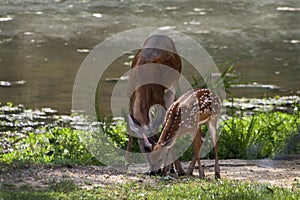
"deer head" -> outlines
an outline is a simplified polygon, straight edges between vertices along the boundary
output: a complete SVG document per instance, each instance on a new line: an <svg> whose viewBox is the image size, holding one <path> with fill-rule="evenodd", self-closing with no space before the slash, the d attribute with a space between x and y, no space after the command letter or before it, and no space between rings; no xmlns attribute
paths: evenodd
<svg viewBox="0 0 300 200"><path fill-rule="evenodd" d="M150 107L148 115L149 119L149 124L147 125L141 125L133 116L129 115L128 116L128 123L130 130L131 130L141 139L139 140L143 142L144 149L146 153L152 150L152 145L149 141L148 138L157 134L159 130L159 128L163 121L166 113L165 109L162 105L158 104L157 104Z"/></svg>
<svg viewBox="0 0 300 200"><path fill-rule="evenodd" d="M150 172L152 172L154 174L158 174L161 166L163 164L165 164L165 166L170 164L177 158L172 158L170 157L166 158L167 154L168 156L168 151L169 149L172 145L173 139L170 139L170 140L164 143L158 143L153 147L149 156L149 164ZM169 160L164 160L164 158L167 159Z"/></svg>

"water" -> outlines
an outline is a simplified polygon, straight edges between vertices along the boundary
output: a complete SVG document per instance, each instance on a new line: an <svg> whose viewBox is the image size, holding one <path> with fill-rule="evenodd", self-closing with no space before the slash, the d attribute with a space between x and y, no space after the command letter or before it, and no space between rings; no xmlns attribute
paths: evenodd
<svg viewBox="0 0 300 200"><path fill-rule="evenodd" d="M106 0L96 1L82 0L26 0L22 1L0 0L0 102L12 101L16 104L23 103L25 107L36 108L51 107L61 113L70 113L71 107L72 88L77 71L90 50L106 38L125 30L141 27L162 27L166 29L174 29L190 36L200 43L208 52L217 64L222 64L230 60L236 67L237 72L242 75L240 81L244 83L250 83L250 87L239 84L234 90L238 96L253 97L259 97L279 95L299 95L300 75L300 0L288 0L284 1L270 0L263 1L257 0L250 1L242 0L224 0L206 1L202 0L180 1L170 1L156 0L152 1L140 0ZM127 64L130 60L127 55L116 61L113 73L108 71L103 78L103 92L104 98L114 86L114 82L105 82L105 78L117 78L130 68ZM103 98L104 106L109 103L109 99Z"/></svg>

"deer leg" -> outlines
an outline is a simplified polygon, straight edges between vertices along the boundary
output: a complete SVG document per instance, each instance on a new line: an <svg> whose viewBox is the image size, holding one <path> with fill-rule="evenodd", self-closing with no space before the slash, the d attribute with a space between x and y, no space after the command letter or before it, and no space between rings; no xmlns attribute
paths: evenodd
<svg viewBox="0 0 300 200"><path fill-rule="evenodd" d="M171 174L175 174L176 173L174 168L174 164L173 162L170 166L170 172Z"/></svg>
<svg viewBox="0 0 300 200"><path fill-rule="evenodd" d="M178 176L184 176L185 175L185 171L183 169L181 164L179 160L178 159L174 161L174 163L176 170L178 174Z"/></svg>
<svg viewBox="0 0 300 200"><path fill-rule="evenodd" d="M128 141L127 148L125 156L126 161L129 166L130 160L130 153L133 140L133 136L129 135L129 140Z"/></svg>
<svg viewBox="0 0 300 200"><path fill-rule="evenodd" d="M199 126L198 129L196 136L196 144L195 144L197 148L197 151L199 152L195 152L197 157L197 161L199 170L199 178L204 178L205 176L204 170L201 163L200 159L200 155L203 143L203 139L201 130L201 126Z"/></svg>
<svg viewBox="0 0 300 200"><path fill-rule="evenodd" d="M205 176L204 170L201 163L200 159L200 155L203 143L203 139L202 134L200 129L199 132L199 149L200 147L199 154L199 158L198 162L199 170L199 176L200 178L204 178Z"/></svg>
<svg viewBox="0 0 300 200"><path fill-rule="evenodd" d="M167 173L170 169L172 167L172 163L169 163L168 160L169 155L168 157L169 152L167 155L166 161L164 162L164 166L162 171L160 175L162 176L166 176Z"/></svg>
<svg viewBox="0 0 300 200"><path fill-rule="evenodd" d="M185 171L184 171L180 162L177 158L176 154L173 148L171 148L168 152L167 157L167 161L166 159L165 165L163 169L162 175L166 175L166 174L170 169L170 173L175 173L174 167L174 165L179 177L185 175Z"/></svg>
<svg viewBox="0 0 300 200"><path fill-rule="evenodd" d="M186 175L191 176L193 175L193 171L195 166L196 160L197 162L197 157L195 155L195 139L194 137L193 144L193 150L194 152L192 160L187 170Z"/></svg>
<svg viewBox="0 0 300 200"><path fill-rule="evenodd" d="M172 155L171 159L173 159L168 161L172 162L173 165L171 166L175 165L175 168L178 174L178 176L182 176L185 175L185 171L184 171L180 162L177 158L176 152L175 152L173 148L171 148L170 151L171 157Z"/></svg>
<svg viewBox="0 0 300 200"><path fill-rule="evenodd" d="M193 155L193 158L187 170L186 175L191 176L192 176L194 167L195 167L195 165L197 158L196 159L195 155Z"/></svg>
<svg viewBox="0 0 300 200"><path fill-rule="evenodd" d="M201 127L199 126L196 134L193 141L193 149L194 153L193 158L189 166L187 171L187 175L191 175L193 174L193 170L195 166L196 162L196 160L199 166L199 176L200 178L204 178L205 177L203 168L202 167L200 159L200 151L202 144L202 138Z"/></svg>
<svg viewBox="0 0 300 200"><path fill-rule="evenodd" d="M170 165L166 165L164 166L162 171L160 175L162 176L166 176L167 173L171 167L171 163Z"/></svg>
<svg viewBox="0 0 300 200"><path fill-rule="evenodd" d="M170 151L171 151L173 150L168 150L167 152L166 159L164 163L164 166L162 171L161 176L165 176L167 173L172 167L173 162L172 159L172 154L171 156Z"/></svg>
<svg viewBox="0 0 300 200"><path fill-rule="evenodd" d="M195 167L196 161L197 161L199 168L199 176L200 178L204 178L205 176L204 169L203 171L202 165L200 159L200 152L202 145L202 137L201 128L199 125L199 127L193 141L193 147L194 153L193 158L188 168L187 174L190 175L192 175L194 167Z"/></svg>
<svg viewBox="0 0 300 200"><path fill-rule="evenodd" d="M218 151L217 134L217 119L211 119L209 123L208 124L211 138L214 146L215 160L215 178L220 178L220 169L218 157Z"/></svg>

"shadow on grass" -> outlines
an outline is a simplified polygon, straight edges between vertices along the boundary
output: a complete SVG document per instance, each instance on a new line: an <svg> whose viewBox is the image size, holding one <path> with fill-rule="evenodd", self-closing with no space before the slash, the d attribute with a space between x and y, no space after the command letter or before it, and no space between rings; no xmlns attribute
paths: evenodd
<svg viewBox="0 0 300 200"><path fill-rule="evenodd" d="M51 183L47 188L43 189L37 189L32 186L33 185L27 184L23 185L19 187L15 185L8 182L2 183L0 190L0 199L11 200L21 199L32 200L48 200L64 198L65 197L69 195L67 194L79 190L78 186L74 184L72 180L63 180L63 181Z"/></svg>

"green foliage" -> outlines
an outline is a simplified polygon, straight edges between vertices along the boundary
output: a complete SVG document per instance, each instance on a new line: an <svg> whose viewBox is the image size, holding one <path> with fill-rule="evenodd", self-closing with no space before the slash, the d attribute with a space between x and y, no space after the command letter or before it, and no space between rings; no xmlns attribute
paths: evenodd
<svg viewBox="0 0 300 200"><path fill-rule="evenodd" d="M286 144L285 145L281 153L281 154L285 155L298 154L300 153L300 128L298 128L298 130L287 136Z"/></svg>
<svg viewBox="0 0 300 200"><path fill-rule="evenodd" d="M221 134L219 138L219 155L223 158L237 158L248 159L272 157L283 152L287 142L293 136L300 126L300 115L298 111L291 115L284 113L278 112L256 113L251 116L244 116L243 113L238 116L233 117L221 123ZM299 139L297 142L300 143Z"/></svg>
<svg viewBox="0 0 300 200"><path fill-rule="evenodd" d="M98 112L97 115L97 119L100 123L101 129L105 135L108 139L115 147L120 148L125 150L127 146L128 140L128 133L127 122L123 120L113 120L113 118L112 117L108 117L108 118ZM131 148L132 152L140 152L139 146L138 145L137 138L133 138L133 143Z"/></svg>
<svg viewBox="0 0 300 200"><path fill-rule="evenodd" d="M10 107L14 107L14 104L11 102L7 102L6 105Z"/></svg>
<svg viewBox="0 0 300 200"><path fill-rule="evenodd" d="M92 133L75 130L71 128L51 127L45 128L41 134L31 133L25 135L14 132L2 134L0 138L3 144L11 144L9 149L4 149L5 145L0 145L0 163L22 162L25 166L29 163L50 163L66 165L87 164L102 164L95 158L100 158L111 159L116 157L119 148L125 149L128 141L128 136L126 122L121 120L117 121L110 118L107 119L102 117L101 119L100 127L104 134L100 134L97 132ZM290 114L278 112L255 112L250 116L243 112L232 112L230 117L227 120L220 122L219 137L219 155L221 159L230 158L253 159L272 157L279 155L296 154L300 152L300 116L299 105L295 105L294 113ZM181 156L181 159L187 161L191 160L193 153L192 146ZM134 152L139 152L138 142L135 140L132 148ZM214 158L213 150L207 157ZM207 127L203 126L203 132L207 132ZM115 147L115 151L110 150L113 145ZM95 152L94 156L89 152ZM208 145L210 141L206 140ZM121 160L117 162L125 162Z"/></svg>
<svg viewBox="0 0 300 200"><path fill-rule="evenodd" d="M298 109L293 114L289 114L277 112L270 112L264 113L258 112L251 116L247 116L243 113L234 116L220 123L219 150L219 154L220 158L258 159L259 158L273 157L279 154L288 154L299 153L300 142L299 138L300 116ZM17 161L39 163L51 163L67 165L86 164L101 164L94 156L89 152L84 144L91 144L88 149L92 152L95 152L95 148L99 149L99 145L103 148L108 145L113 145L117 148L126 148L128 134L127 133L126 122L122 121L108 121L102 123L102 128L105 134L101 137L105 137L111 144L99 144L104 140L99 136L91 134L92 141L84 141L81 139L89 140L89 137L80 137L84 134L80 131L69 128L52 128L42 134L28 133L28 137L21 138L17 135L14 137L9 137L10 142L14 144L12 151L4 154L0 154L0 162L5 163L10 163ZM181 157L182 160L189 161L193 153L192 147L190 147ZM213 151L209 154L209 158L214 158ZM133 150L138 151L137 141ZM206 132L207 128L205 125L202 132ZM111 156L107 155L112 158L115 152L111 152Z"/></svg>
<svg viewBox="0 0 300 200"><path fill-rule="evenodd" d="M223 71L217 79L214 79L212 76L213 73L208 73L206 77L199 78L195 77L193 77L194 84L193 82L192 87L194 88L208 88L215 89L219 87L223 88L224 87L226 93L232 95L233 95L231 91L230 92L230 88L232 88L232 85L237 83L239 77L237 74L233 65L229 63L223 63L225 64L219 66L220 69L223 70Z"/></svg>
<svg viewBox="0 0 300 200"><path fill-rule="evenodd" d="M279 155L296 154L300 154L300 112L296 110L293 114L290 114L278 112L265 112L267 113L257 112L250 116L243 113L237 114L224 121L220 122L219 135L219 149L218 154L221 159L250 159L273 158ZM184 161L190 161L193 154L192 144L185 153L181 155L180 159ZM214 153L212 149L207 158L214 158ZM201 128L203 133L207 133L207 125ZM210 146L212 141L206 140L208 146Z"/></svg>
<svg viewBox="0 0 300 200"><path fill-rule="evenodd" d="M246 199L244 200L262 199L266 200L271 199L300 199L300 192L298 187L294 187L289 189L254 183L234 181L224 180L220 181L212 180L201 180L192 178L190 179L181 179L171 180L159 179L154 182L132 181L122 184L109 184L92 188L93 189L81 189L70 180L64 180L60 182L55 182L48 186L47 188L38 190L30 186L17 188L16 186L5 186L0 189L0 199L12 199L16 200L21 199L101 199L183 199L222 199L235 200Z"/></svg>
<svg viewBox="0 0 300 200"><path fill-rule="evenodd" d="M123 120L119 120L114 122L111 120L106 120L105 123L106 124L104 128L103 126L102 128L105 134L109 139L109 141L113 143L116 147L119 147L124 149L126 147L128 140L127 126L125 122Z"/></svg>
<svg viewBox="0 0 300 200"><path fill-rule="evenodd" d="M28 133L28 137L26 137L18 141L14 145L14 150L8 153L4 154L0 154L0 162L5 163L11 163L17 161L40 163L70 164L81 164L98 163L95 159L92 154L90 154L80 140L80 131L74 130L70 128L54 128L41 134Z"/></svg>

